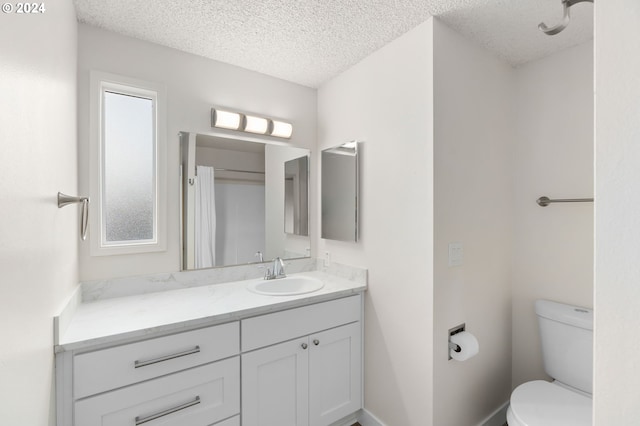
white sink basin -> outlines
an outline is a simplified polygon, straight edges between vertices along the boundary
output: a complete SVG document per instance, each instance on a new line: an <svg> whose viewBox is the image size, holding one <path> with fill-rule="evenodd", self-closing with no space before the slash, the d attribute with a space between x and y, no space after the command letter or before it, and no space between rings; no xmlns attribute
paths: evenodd
<svg viewBox="0 0 640 426"><path fill-rule="evenodd" d="M264 280L248 284L248 289L253 292L264 295L285 296L309 293L317 291L324 287L324 283L321 281L315 278L300 276L294 276L277 279Z"/></svg>

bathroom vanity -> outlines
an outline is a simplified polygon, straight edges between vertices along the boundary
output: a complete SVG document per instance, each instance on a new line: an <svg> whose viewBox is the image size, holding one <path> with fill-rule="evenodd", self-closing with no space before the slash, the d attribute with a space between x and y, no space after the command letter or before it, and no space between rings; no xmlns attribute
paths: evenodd
<svg viewBox="0 0 640 426"><path fill-rule="evenodd" d="M222 426L283 425L312 426L349 424L362 405L362 293L366 288L366 282L350 280L319 271L289 275L323 281L323 287L315 292L284 296L263 295L250 290L257 280L245 280L152 293L135 294L78 304L65 320L57 320L56 365L58 426L139 425Z"/></svg>

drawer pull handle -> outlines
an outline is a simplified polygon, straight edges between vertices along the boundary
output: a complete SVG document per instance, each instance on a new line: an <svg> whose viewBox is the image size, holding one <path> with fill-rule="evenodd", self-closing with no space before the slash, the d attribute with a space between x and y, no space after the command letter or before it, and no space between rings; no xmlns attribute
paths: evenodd
<svg viewBox="0 0 640 426"><path fill-rule="evenodd" d="M139 416L135 418L135 425L137 426L157 419L162 417L193 406L201 403L200 396L196 396L194 400L186 403L151 415L144 417Z"/></svg>
<svg viewBox="0 0 640 426"><path fill-rule="evenodd" d="M134 368L138 368L146 366L153 364L158 363L185 356L195 354L200 352L200 347L196 346L195 348L185 351L157 358L144 361L140 361L136 360L134 363Z"/></svg>
<svg viewBox="0 0 640 426"><path fill-rule="evenodd" d="M313 341L314 345L318 346L320 342L319 341L318 339L314 339Z"/></svg>

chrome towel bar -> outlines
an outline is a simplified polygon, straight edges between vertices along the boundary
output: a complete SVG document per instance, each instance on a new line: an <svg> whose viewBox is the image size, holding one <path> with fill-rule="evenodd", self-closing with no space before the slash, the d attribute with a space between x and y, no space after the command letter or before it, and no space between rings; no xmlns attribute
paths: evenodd
<svg viewBox="0 0 640 426"><path fill-rule="evenodd" d="M545 196L542 196L536 200L537 204L542 207L545 207L552 203L564 203L585 202L594 202L594 198L587 198L565 199L551 199Z"/></svg>
<svg viewBox="0 0 640 426"><path fill-rule="evenodd" d="M82 203L81 222L80 228L81 238L83 241L86 240L88 228L89 210L89 197L77 197L71 196L58 192L58 208L61 208L67 205L72 204Z"/></svg>

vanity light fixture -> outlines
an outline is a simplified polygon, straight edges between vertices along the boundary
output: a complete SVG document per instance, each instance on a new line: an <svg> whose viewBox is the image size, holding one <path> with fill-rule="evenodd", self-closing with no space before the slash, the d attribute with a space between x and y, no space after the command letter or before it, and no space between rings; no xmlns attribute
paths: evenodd
<svg viewBox="0 0 640 426"><path fill-rule="evenodd" d="M290 138L292 134L292 126L290 123L274 120L272 120L272 129L269 135L284 138Z"/></svg>
<svg viewBox="0 0 640 426"><path fill-rule="evenodd" d="M211 108L211 126L225 129L242 131L252 133L289 139L292 134L292 124L286 122L253 115L239 113L231 111Z"/></svg>
<svg viewBox="0 0 640 426"><path fill-rule="evenodd" d="M212 126L215 127L234 130L239 130L241 126L242 120L242 115L238 113L223 110L212 108L211 112L211 116Z"/></svg>
<svg viewBox="0 0 640 426"><path fill-rule="evenodd" d="M267 134L269 127L269 120L265 118L254 116L249 115L245 115L245 122L243 130L246 132L262 134Z"/></svg>

